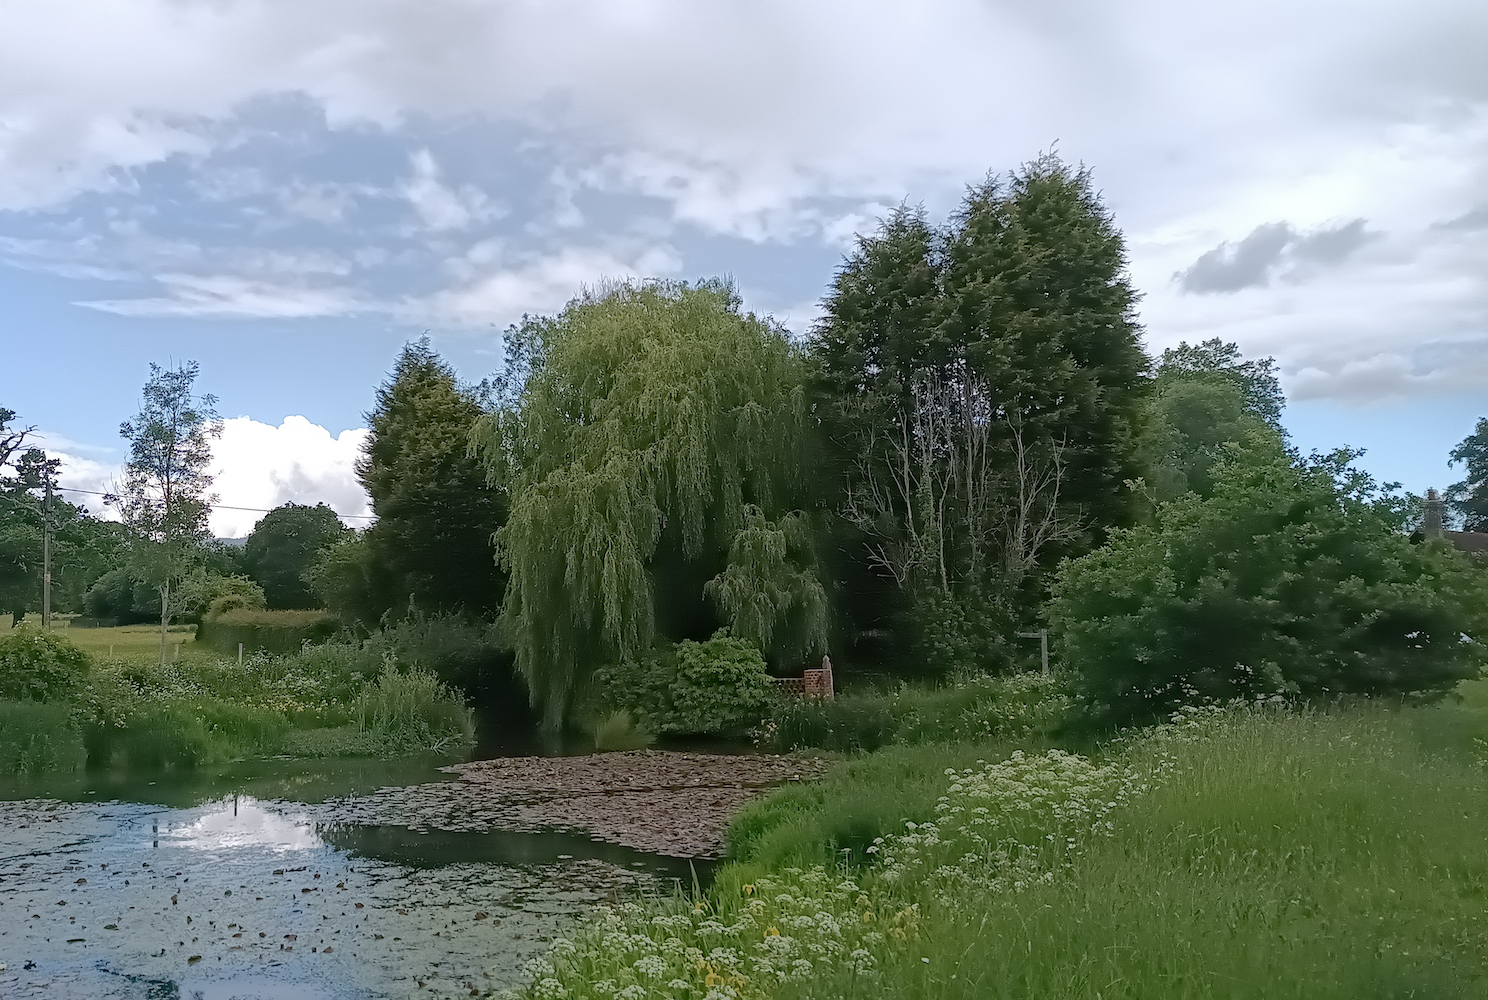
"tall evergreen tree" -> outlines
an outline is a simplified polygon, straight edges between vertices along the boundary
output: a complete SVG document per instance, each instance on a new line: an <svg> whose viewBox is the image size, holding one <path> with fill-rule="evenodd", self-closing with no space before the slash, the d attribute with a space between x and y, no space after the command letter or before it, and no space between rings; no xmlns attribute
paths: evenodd
<svg viewBox="0 0 1488 1000"><path fill-rule="evenodd" d="M467 454L469 429L483 411L476 392L458 382L453 371L424 338L404 348L389 379L378 390L375 409L367 415L371 434L356 468L378 520L364 535L373 605L398 616L410 610L486 613L498 605L504 581L495 564L491 537L504 521L504 495L488 484L482 464Z"/></svg>
<svg viewBox="0 0 1488 1000"><path fill-rule="evenodd" d="M1125 481L1139 476L1134 438L1147 378L1122 239L1088 175L1046 155L1007 179L995 177L974 188L945 228L931 227L921 211L901 209L858 245L833 282L811 344L817 367L817 416L832 445L846 493L837 533L850 563L893 583L912 609L925 657L942 661L994 660L1003 637L1032 615L1045 570L1063 555L1084 550L1134 513ZM847 601L859 628L875 628L883 620L883 595L861 587Z"/></svg>

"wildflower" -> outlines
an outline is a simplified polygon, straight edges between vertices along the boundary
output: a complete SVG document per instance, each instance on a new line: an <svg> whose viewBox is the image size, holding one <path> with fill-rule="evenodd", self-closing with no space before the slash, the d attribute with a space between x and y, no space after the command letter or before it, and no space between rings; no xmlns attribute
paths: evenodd
<svg viewBox="0 0 1488 1000"><path fill-rule="evenodd" d="M649 978L658 978L666 972L667 968L666 962L658 956L652 955L646 955L634 962L632 966L638 973Z"/></svg>

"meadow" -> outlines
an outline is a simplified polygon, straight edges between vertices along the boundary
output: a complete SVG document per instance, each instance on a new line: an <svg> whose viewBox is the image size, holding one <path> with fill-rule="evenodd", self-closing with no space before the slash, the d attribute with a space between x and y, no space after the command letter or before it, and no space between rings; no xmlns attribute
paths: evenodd
<svg viewBox="0 0 1488 1000"><path fill-rule="evenodd" d="M1488 733L1488 683L1473 680L1440 705L1401 708L1365 703L1314 710L1257 704L1179 712L1175 720L1069 752L1041 740L888 746L847 760L817 786L786 788L742 811L730 830L731 861L706 891L615 907L533 967L530 997L780 997L1329 998L1480 997L1488 983L1488 857L1483 852L1488 793L1480 742Z"/></svg>

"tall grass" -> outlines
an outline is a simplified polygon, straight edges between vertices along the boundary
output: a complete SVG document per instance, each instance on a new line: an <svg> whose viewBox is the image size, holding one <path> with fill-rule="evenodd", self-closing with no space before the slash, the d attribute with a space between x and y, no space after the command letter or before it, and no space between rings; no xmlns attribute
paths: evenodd
<svg viewBox="0 0 1488 1000"><path fill-rule="evenodd" d="M474 714L461 697L430 673L419 669L401 672L389 666L374 683L366 686L357 700L355 709L359 731L369 737L387 754L417 751L444 752L472 744L474 739Z"/></svg>
<svg viewBox="0 0 1488 1000"><path fill-rule="evenodd" d="M0 774L29 774L47 771L71 771L82 767L87 757L79 728L69 705L30 702L0 701Z"/></svg>
<svg viewBox="0 0 1488 1000"><path fill-rule="evenodd" d="M783 790L737 819L729 842L745 863L724 869L708 892L691 899L620 908L533 967L532 997L543 996L661 995L674 977L699 996L919 998L1054 998L1060 1000L1271 998L1290 1000L1484 996L1488 991L1488 858L1488 779L1477 760L1428 752L1414 730L1420 709L1394 713L1367 707L1327 712L1246 711L1200 714L1110 746L1095 763L1055 752L959 770L955 754L929 747L895 747L846 766L815 797L800 787ZM934 820L874 845L887 863L817 864L841 841L833 827L873 788Z"/></svg>
<svg viewBox="0 0 1488 1000"><path fill-rule="evenodd" d="M764 743L781 750L812 748L841 751L870 751L896 743L906 744L1049 739L1064 723L1070 708L1066 679L1059 675L1025 673L1008 676L966 676L939 686L904 684L890 690L846 694L829 701L811 698L787 698L778 700L761 734Z"/></svg>

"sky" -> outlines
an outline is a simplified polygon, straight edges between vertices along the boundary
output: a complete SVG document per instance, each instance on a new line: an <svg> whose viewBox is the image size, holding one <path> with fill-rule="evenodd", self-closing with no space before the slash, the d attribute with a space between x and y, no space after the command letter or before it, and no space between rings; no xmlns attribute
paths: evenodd
<svg viewBox="0 0 1488 1000"><path fill-rule="evenodd" d="M196 360L226 422L214 456L223 508L324 501L348 516L370 513L352 468L374 392L404 343L423 334L471 382L498 365L501 330L525 313L552 313L583 288L618 279L732 277L748 305L805 334L842 255L899 203L922 204L936 220L953 211L969 185L1050 151L1088 167L1126 237L1148 351L1217 336L1278 361L1290 403L1283 422L1302 449L1354 446L1375 476L1419 491L1460 479L1447 454L1488 412L1488 28L1483 0L1213 0L1008 0L671 2L647 0L6 0L0 8L0 397L64 464L64 486L106 489L124 456L117 425L135 412L150 365ZM211 526L222 537L246 535L259 513L217 509Z"/></svg>

